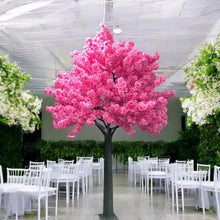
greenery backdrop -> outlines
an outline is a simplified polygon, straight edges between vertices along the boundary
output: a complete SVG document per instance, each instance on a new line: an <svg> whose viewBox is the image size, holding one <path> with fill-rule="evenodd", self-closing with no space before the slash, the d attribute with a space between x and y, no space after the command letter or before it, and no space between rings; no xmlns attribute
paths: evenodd
<svg viewBox="0 0 220 220"><path fill-rule="evenodd" d="M46 141L39 138L40 134L36 134L38 138L34 138L32 134L31 138L26 137L22 139L22 131L17 127L9 127L3 124L0 124L0 163L3 167L5 172L6 167L23 167L28 166L30 160L35 161L57 160L58 158L69 159L74 159L78 156L93 156L96 161L98 158L103 157L104 143L91 140L79 141ZM129 156L136 160L137 156L146 155L153 157L170 157L170 161L173 162L177 159L180 160L194 159L195 163L199 162L200 163L211 164L212 168L216 165L220 165L220 158L219 154L220 144L220 140L219 135L214 136L210 136L211 129L208 127L204 128L204 131L201 136L201 129L199 129L194 124L192 127L187 127L185 131L181 132L178 140L173 142L165 142L161 141L157 142L149 142L139 141L131 142L123 141L113 142L113 155L118 157L117 158L122 162L126 164Z"/></svg>

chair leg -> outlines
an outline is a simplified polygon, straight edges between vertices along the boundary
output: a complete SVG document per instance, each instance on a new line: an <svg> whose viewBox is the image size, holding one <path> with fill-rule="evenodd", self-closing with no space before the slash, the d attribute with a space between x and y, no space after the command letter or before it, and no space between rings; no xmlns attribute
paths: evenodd
<svg viewBox="0 0 220 220"><path fill-rule="evenodd" d="M144 179L145 183L144 188L144 192L147 193L147 178L146 175Z"/></svg>
<svg viewBox="0 0 220 220"><path fill-rule="evenodd" d="M88 190L88 176L86 176L85 185L85 194L87 194Z"/></svg>
<svg viewBox="0 0 220 220"><path fill-rule="evenodd" d="M134 184L136 187L136 181L137 183L136 178L136 171L135 169L134 176Z"/></svg>
<svg viewBox="0 0 220 220"><path fill-rule="evenodd" d="M75 186L75 181L73 181L72 186L72 206L74 204L74 200Z"/></svg>
<svg viewBox="0 0 220 220"><path fill-rule="evenodd" d="M38 220L40 220L40 197L38 197Z"/></svg>
<svg viewBox="0 0 220 220"><path fill-rule="evenodd" d="M147 194L149 194L149 176L147 176Z"/></svg>
<svg viewBox="0 0 220 220"><path fill-rule="evenodd" d="M140 175L141 182L140 180L141 186L142 191L143 190L144 184L143 175Z"/></svg>
<svg viewBox="0 0 220 220"><path fill-rule="evenodd" d="M202 205L203 215L205 215L205 207L204 194L205 193L202 187L201 188L201 199Z"/></svg>
<svg viewBox="0 0 220 220"><path fill-rule="evenodd" d="M176 185L176 206L177 214L179 212L179 208L178 199L178 189Z"/></svg>
<svg viewBox="0 0 220 220"><path fill-rule="evenodd" d="M151 176L151 198L153 195L153 178Z"/></svg>
<svg viewBox="0 0 220 220"><path fill-rule="evenodd" d="M69 182L66 182L66 202L68 205L69 201Z"/></svg>
<svg viewBox="0 0 220 220"><path fill-rule="evenodd" d="M82 193L85 194L85 181L83 176L82 179Z"/></svg>
<svg viewBox="0 0 220 220"><path fill-rule="evenodd" d="M216 204L217 208L216 206L217 212L217 219L220 220L220 212L219 208L220 210L219 204L219 200L218 193L215 189Z"/></svg>
<svg viewBox="0 0 220 220"><path fill-rule="evenodd" d="M45 220L48 220L48 196L46 196L45 201Z"/></svg>
<svg viewBox="0 0 220 220"><path fill-rule="evenodd" d="M77 181L77 199L79 199L79 178Z"/></svg>
<svg viewBox="0 0 220 220"><path fill-rule="evenodd" d="M55 211L55 216L57 216L58 210L58 190L57 188L56 194L56 198Z"/></svg>
<svg viewBox="0 0 220 220"><path fill-rule="evenodd" d="M91 171L90 178L90 184L92 190L93 187L93 176Z"/></svg>
<svg viewBox="0 0 220 220"><path fill-rule="evenodd" d="M172 181L171 182L171 187L172 201L172 207L174 211L174 205L175 201L173 200L175 200L174 193L174 185Z"/></svg>
<svg viewBox="0 0 220 220"><path fill-rule="evenodd" d="M182 202L182 209L184 212L184 190L185 189L181 188L181 192Z"/></svg>
<svg viewBox="0 0 220 220"><path fill-rule="evenodd" d="M101 183L101 169L98 169L98 174L99 182L99 186Z"/></svg>

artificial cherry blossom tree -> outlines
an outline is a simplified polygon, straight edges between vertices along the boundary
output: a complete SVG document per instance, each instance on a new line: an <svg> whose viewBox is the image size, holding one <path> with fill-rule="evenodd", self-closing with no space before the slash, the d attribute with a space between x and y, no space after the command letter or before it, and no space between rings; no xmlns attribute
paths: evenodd
<svg viewBox="0 0 220 220"><path fill-rule="evenodd" d="M132 135L136 134L133 126L137 125L139 129L146 130L151 133L158 134L163 127L167 125L166 105L168 99L175 96L175 91L170 91L156 92L155 88L165 81L165 76L156 76L154 71L158 69L158 65L156 62L159 58L157 53L151 56L137 49L133 50L134 42L128 42L126 46L124 41L120 40L117 45L114 45L113 36L108 30L109 29L102 23L101 30L94 38L90 38L86 40L86 44L82 52L75 51L71 54L74 66L70 73L63 72L59 72L58 77L54 84L54 90L50 87L44 89L46 93L53 96L58 101L54 107L46 107L47 111L52 113L54 119L53 124L56 129L61 129L74 126L67 138L74 138L85 124L97 126L103 134L105 146L104 153L104 186L103 219L112 219L116 218L113 211L113 195L112 172L112 136L118 127L122 127L128 134Z"/></svg>

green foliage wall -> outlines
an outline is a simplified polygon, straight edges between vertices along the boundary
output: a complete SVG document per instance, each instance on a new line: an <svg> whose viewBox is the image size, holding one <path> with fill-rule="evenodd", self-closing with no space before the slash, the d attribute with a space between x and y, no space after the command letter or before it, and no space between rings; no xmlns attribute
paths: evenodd
<svg viewBox="0 0 220 220"><path fill-rule="evenodd" d="M0 165L2 165L4 174L5 172L5 168L8 167L22 167L22 133L20 128L15 126L9 127L9 126L2 123L0 123Z"/></svg>
<svg viewBox="0 0 220 220"><path fill-rule="evenodd" d="M204 132L196 126L190 126L192 127L187 127L185 131L180 133L180 137L177 141L171 142L162 142L164 141L155 142L133 141L134 142L122 141L113 142L112 151L113 155L117 157L122 162L126 164L129 156L136 160L137 156L146 155L153 157L159 156L160 158L169 157L171 162L175 162L176 159L181 160L194 159L195 162L210 164L214 167L214 165L220 165L220 140L218 135L214 136L211 131L211 128L204 127ZM17 167L28 166L30 160L35 161L58 160L58 158L69 159L76 159L77 156L93 156L95 160L104 156L104 143L91 140L81 141L76 140L74 141L46 141L44 140L31 138L22 145L21 131L16 127L9 127L0 123L0 163L4 168L9 167Z"/></svg>
<svg viewBox="0 0 220 220"><path fill-rule="evenodd" d="M198 143L198 137L197 130L198 129L194 128L186 131L180 140L173 142L165 142L161 141L157 142L153 142L135 141L131 142L125 141L121 141L113 142L112 151L113 155L117 157L121 162L126 163L129 156L136 160L138 156L144 155L148 155L152 157L161 157L159 158L169 157L171 162L173 162L177 159L185 160L189 159L193 159L196 161L198 157L197 147ZM91 140L83 141L51 141L39 140L32 143L27 143L24 145L25 153L24 161L27 166L30 160L35 161L58 160L58 158L69 159L74 159L78 156L93 156L96 161L99 158L104 156L104 143Z"/></svg>
<svg viewBox="0 0 220 220"><path fill-rule="evenodd" d="M200 141L198 147L198 151L199 163L202 163L211 164L213 169L214 165L220 165L220 134L218 131L217 133L217 128L215 125L211 124L207 124L200 127L200 133L201 133L200 137Z"/></svg>

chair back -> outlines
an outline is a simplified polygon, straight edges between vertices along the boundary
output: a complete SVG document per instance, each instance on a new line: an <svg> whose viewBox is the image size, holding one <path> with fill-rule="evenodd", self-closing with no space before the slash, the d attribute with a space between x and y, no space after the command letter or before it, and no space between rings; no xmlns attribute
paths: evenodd
<svg viewBox="0 0 220 220"><path fill-rule="evenodd" d="M61 162L65 159L58 158L58 163L63 163Z"/></svg>
<svg viewBox="0 0 220 220"><path fill-rule="evenodd" d="M56 161L48 160L47 161L47 168L52 168L55 164L56 166Z"/></svg>
<svg viewBox="0 0 220 220"><path fill-rule="evenodd" d="M43 191L48 191L49 183L50 185L50 180L51 170L46 168L42 168L44 169L31 169L29 172L28 178L26 182L26 185L36 186L38 187L38 191L39 193Z"/></svg>
<svg viewBox="0 0 220 220"><path fill-rule="evenodd" d="M70 165L69 168L69 173L72 177L73 179L78 178L79 174L79 163L75 163L77 164Z"/></svg>
<svg viewBox="0 0 220 220"><path fill-rule="evenodd" d="M194 171L194 160L188 160L186 163L187 167L187 171L190 171L188 172L193 171Z"/></svg>
<svg viewBox="0 0 220 220"><path fill-rule="evenodd" d="M151 164L152 163L157 164L158 162L158 157L149 157L148 160Z"/></svg>
<svg viewBox="0 0 220 220"><path fill-rule="evenodd" d="M0 184L3 184L4 180L3 182L3 177L2 166L0 164Z"/></svg>
<svg viewBox="0 0 220 220"><path fill-rule="evenodd" d="M147 175L147 174L149 170L149 165L150 167L149 163L150 164L148 160L140 160L138 163L140 171L139 169L140 173L140 175L144 176L142 175Z"/></svg>
<svg viewBox="0 0 220 220"><path fill-rule="evenodd" d="M41 168L45 167L45 163L43 162L36 162L30 161L29 164L29 169L43 169Z"/></svg>
<svg viewBox="0 0 220 220"><path fill-rule="evenodd" d="M210 181L210 172L211 166L206 164L198 164L197 162L197 170L199 173L199 177L200 181Z"/></svg>
<svg viewBox="0 0 220 220"><path fill-rule="evenodd" d="M93 157L77 157L76 160L77 163L79 160L92 160L93 163Z"/></svg>
<svg viewBox="0 0 220 220"><path fill-rule="evenodd" d="M162 162L167 163L169 164L170 162L170 158L159 158L158 161L160 163L164 163Z"/></svg>
<svg viewBox="0 0 220 220"><path fill-rule="evenodd" d="M216 166L215 164L214 169L214 179L215 187L217 187L218 186L219 188L220 184L220 166Z"/></svg>
<svg viewBox="0 0 220 220"><path fill-rule="evenodd" d="M182 160L175 160L175 164L186 164L187 162L188 161Z"/></svg>
<svg viewBox="0 0 220 220"><path fill-rule="evenodd" d="M61 160L63 161L59 162L65 166L72 165L74 164L74 160Z"/></svg>
<svg viewBox="0 0 220 220"><path fill-rule="evenodd" d="M164 172L164 176L166 174L168 170L168 166L169 164L168 160L164 161L162 161L158 160L156 164L155 160L148 160L147 162L148 166L148 170L151 172L159 171L160 172Z"/></svg>
<svg viewBox="0 0 220 220"><path fill-rule="evenodd" d="M148 160L149 158L149 156L137 156L137 161Z"/></svg>
<svg viewBox="0 0 220 220"><path fill-rule="evenodd" d="M104 158L99 158L99 162L100 162L101 169L104 169Z"/></svg>
<svg viewBox="0 0 220 220"><path fill-rule="evenodd" d="M186 164L182 163L178 164L179 163L175 163L173 168L174 170L174 177L173 175L174 179L174 182L185 180L189 179L188 178L186 170Z"/></svg>
<svg viewBox="0 0 220 220"><path fill-rule="evenodd" d="M25 184L28 176L29 174L29 169L13 168L7 168L7 183L8 183Z"/></svg>

